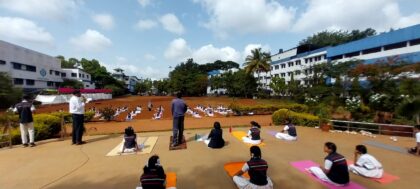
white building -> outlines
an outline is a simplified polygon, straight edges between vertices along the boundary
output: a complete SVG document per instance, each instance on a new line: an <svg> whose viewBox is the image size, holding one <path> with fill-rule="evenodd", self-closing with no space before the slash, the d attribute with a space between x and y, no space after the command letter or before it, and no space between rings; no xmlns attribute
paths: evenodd
<svg viewBox="0 0 420 189"><path fill-rule="evenodd" d="M95 84L90 80L92 79L90 74L79 68L69 69L65 68L61 70L63 71L62 78L63 80L68 79L77 80L83 83L83 87L86 89L95 89Z"/></svg>
<svg viewBox="0 0 420 189"><path fill-rule="evenodd" d="M127 89L132 93L133 93L135 89L135 85L140 81L136 76L128 76L123 73L122 70L121 71L117 71L117 73L113 73L112 76L113 77L116 79L125 83L126 89Z"/></svg>
<svg viewBox="0 0 420 189"><path fill-rule="evenodd" d="M57 88L62 81L62 73L60 60L54 57L47 55L13 44L0 40L0 72L4 72L8 73L13 80L13 83L15 86L23 88L25 92L35 91L36 90L48 88Z"/></svg>
<svg viewBox="0 0 420 189"><path fill-rule="evenodd" d="M216 77L218 77L227 72L231 72L233 73L238 71L240 69L232 68L228 70L214 70L207 73L209 82L211 78ZM222 88L212 89L211 84L212 83L209 83L207 87L207 95L225 95L227 91L226 89Z"/></svg>

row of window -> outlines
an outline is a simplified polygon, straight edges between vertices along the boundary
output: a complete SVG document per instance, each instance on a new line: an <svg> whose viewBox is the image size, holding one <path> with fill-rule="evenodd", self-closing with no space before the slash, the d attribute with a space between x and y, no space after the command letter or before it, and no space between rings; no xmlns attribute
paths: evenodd
<svg viewBox="0 0 420 189"><path fill-rule="evenodd" d="M13 66L13 68L17 70L21 70L33 72L36 72L36 67L34 66L24 64L15 62L11 62Z"/></svg>
<svg viewBox="0 0 420 189"><path fill-rule="evenodd" d="M384 47L378 47L367 49L365 49L361 51L351 52L346 54L334 56L335 57L331 57L331 60L337 60L345 58L350 58L356 56L364 55L368 54L377 53L382 51L382 49L385 51L390 50L407 47L408 45L411 46L420 45L420 38L415 40L400 42L396 43L383 46Z"/></svg>
<svg viewBox="0 0 420 189"><path fill-rule="evenodd" d="M17 85L23 85L24 83L25 80L25 84L29 86L31 86L35 85L35 80L28 79L14 78L14 84Z"/></svg>
<svg viewBox="0 0 420 189"><path fill-rule="evenodd" d="M322 58L326 59L326 55L322 55L313 57L309 58L306 58L304 59L306 64L309 63L320 61L322 60ZM301 60L297 60L293 62L293 61L287 63L287 66L290 67L297 66L301 65ZM281 67L282 68L286 68L286 63L283 63L283 64L272 66L272 70L277 70Z"/></svg>

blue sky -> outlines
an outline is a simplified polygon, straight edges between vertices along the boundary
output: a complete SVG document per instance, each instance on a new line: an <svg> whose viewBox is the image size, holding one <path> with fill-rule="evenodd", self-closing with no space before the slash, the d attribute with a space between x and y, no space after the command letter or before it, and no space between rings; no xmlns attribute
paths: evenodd
<svg viewBox="0 0 420 189"><path fill-rule="evenodd" d="M252 48L260 47L274 54L281 48L286 49L294 47L302 39L318 31L344 29L344 30L373 28L379 31L386 31L391 28L400 28L420 23L420 0L255 0L122 0L116 1L102 0L0 0L0 39L32 49L53 56L62 55L66 57L97 59L110 71L117 67L123 68L127 74L145 78L159 79L168 76L169 66L173 67L191 57L197 62L201 64L218 60L232 60L241 64Z"/></svg>

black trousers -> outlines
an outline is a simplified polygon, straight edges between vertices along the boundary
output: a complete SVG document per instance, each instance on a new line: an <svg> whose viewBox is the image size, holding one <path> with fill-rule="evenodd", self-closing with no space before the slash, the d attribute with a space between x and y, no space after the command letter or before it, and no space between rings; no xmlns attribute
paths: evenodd
<svg viewBox="0 0 420 189"><path fill-rule="evenodd" d="M82 142L82 137L84 129L84 114L72 114L73 124L72 139L72 143L74 144Z"/></svg>
<svg viewBox="0 0 420 189"><path fill-rule="evenodd" d="M174 117L173 120L173 143L176 143L181 144L183 139L184 123L184 116L180 116L182 117Z"/></svg>

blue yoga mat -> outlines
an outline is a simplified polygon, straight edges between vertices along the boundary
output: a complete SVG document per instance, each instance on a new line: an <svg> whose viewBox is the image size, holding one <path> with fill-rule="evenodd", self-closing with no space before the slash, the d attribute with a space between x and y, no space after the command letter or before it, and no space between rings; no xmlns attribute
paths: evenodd
<svg viewBox="0 0 420 189"><path fill-rule="evenodd" d="M380 148L396 152L402 153L404 154L408 154L407 150L403 148L395 146L389 145L374 141L364 141L363 144L364 144Z"/></svg>

